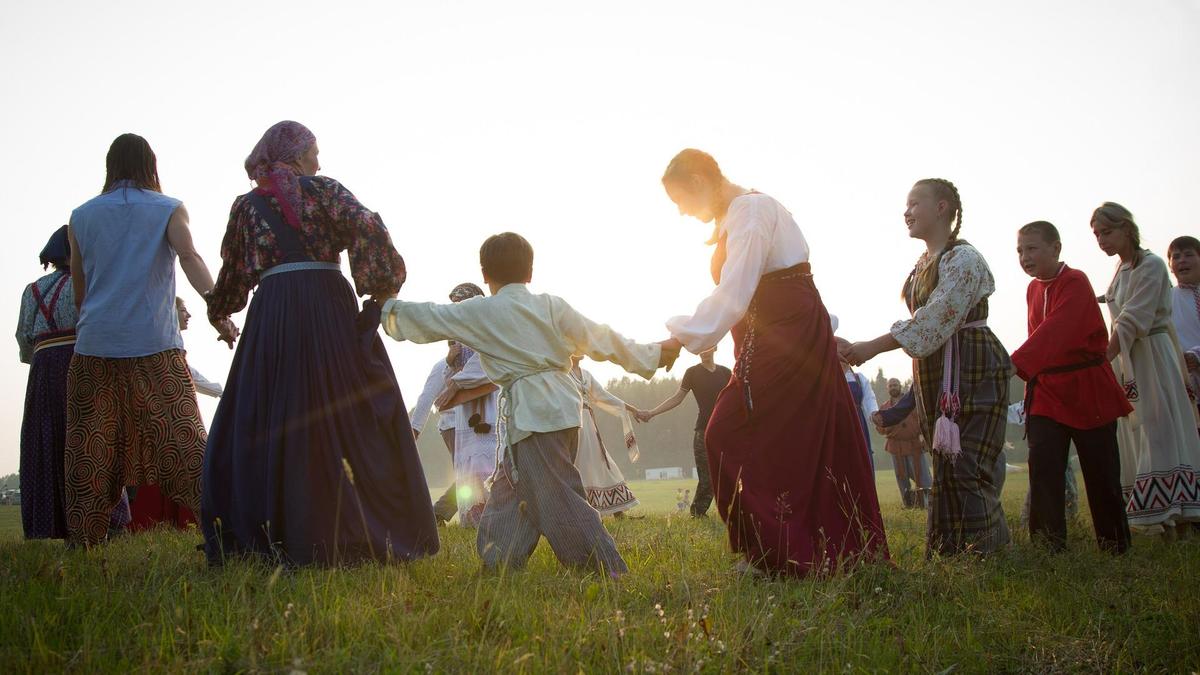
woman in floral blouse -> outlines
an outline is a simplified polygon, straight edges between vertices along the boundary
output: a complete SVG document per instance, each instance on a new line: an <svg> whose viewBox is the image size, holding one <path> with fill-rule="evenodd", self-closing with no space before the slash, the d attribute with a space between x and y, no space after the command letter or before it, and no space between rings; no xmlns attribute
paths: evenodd
<svg viewBox="0 0 1200 675"><path fill-rule="evenodd" d="M923 240L928 245L904 285L903 296L913 317L894 323L889 332L873 340L855 343L842 351L846 360L856 366L883 352L901 348L914 358L914 403L921 412L925 437L934 445L934 479L927 537L927 554L952 554L967 551L987 553L1008 545L1010 537L1000 500L1005 474L1004 438L1012 364L1006 351L986 324L989 297L995 290L994 280L985 259L972 245L958 238L962 220L962 202L955 186L944 179L919 180L909 194L905 218L910 237Z"/></svg>
<svg viewBox="0 0 1200 675"><path fill-rule="evenodd" d="M437 552L438 540L427 487L403 401L390 363L377 334L379 303L368 302L359 316L354 293L339 270L340 251L347 250L356 292L374 299L394 297L405 279L405 266L379 216L362 205L346 188L331 178L313 175L319 170L315 137L302 124L284 121L269 129L246 160L245 169L259 187L235 199L222 246L223 267L207 300L209 321L217 323L245 307L249 290L257 287L209 437L203 476L202 521L209 564L219 564L231 554L251 554L289 565L338 564L362 559L409 560Z"/></svg>

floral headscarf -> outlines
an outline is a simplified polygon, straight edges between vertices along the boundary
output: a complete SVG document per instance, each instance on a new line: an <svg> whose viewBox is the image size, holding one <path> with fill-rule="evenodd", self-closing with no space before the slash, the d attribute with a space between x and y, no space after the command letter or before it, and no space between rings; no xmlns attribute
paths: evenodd
<svg viewBox="0 0 1200 675"><path fill-rule="evenodd" d="M281 121L267 130L245 161L245 168L249 177L257 182L261 191L275 197L283 211L284 219L293 227L300 228L301 197L299 172L292 163L301 157L316 141L314 134L302 124L292 121Z"/></svg>

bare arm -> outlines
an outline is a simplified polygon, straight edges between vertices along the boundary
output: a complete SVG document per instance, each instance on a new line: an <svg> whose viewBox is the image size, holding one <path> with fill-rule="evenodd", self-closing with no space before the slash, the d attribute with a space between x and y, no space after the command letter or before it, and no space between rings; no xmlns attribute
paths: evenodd
<svg viewBox="0 0 1200 675"><path fill-rule="evenodd" d="M646 413L646 421L658 415L676 408L686 397L690 391L680 387L673 395L651 410Z"/></svg>
<svg viewBox="0 0 1200 675"><path fill-rule="evenodd" d="M191 286L203 297L207 298L215 284L207 266L194 245L189 226L189 217L185 206L181 203L176 209L168 222L167 233L168 242L179 258L180 264ZM214 328L218 331L220 340L225 341L232 349L239 332L230 319L226 318L213 323Z"/></svg>
<svg viewBox="0 0 1200 675"><path fill-rule="evenodd" d="M179 257L179 262L192 287L200 294L204 295L213 289L214 282L209 270L203 259L195 248L189 226L189 217L185 206L181 203L170 218L167 228L167 238L169 243Z"/></svg>
<svg viewBox="0 0 1200 675"><path fill-rule="evenodd" d="M82 257L74 232L74 228L68 225L68 235L70 250L70 258L71 280L77 313L81 310L86 290L86 283Z"/></svg>

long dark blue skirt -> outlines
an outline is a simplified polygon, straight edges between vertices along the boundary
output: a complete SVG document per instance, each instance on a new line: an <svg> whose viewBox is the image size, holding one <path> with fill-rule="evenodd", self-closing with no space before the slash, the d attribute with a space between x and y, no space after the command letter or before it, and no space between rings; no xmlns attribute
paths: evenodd
<svg viewBox="0 0 1200 675"><path fill-rule="evenodd" d="M287 565L336 565L367 559L386 561L409 560L437 553L439 543L429 493L398 384L378 333L379 307L369 307L359 316L355 297L346 279L335 270L307 270L276 274L263 279L250 304L246 322L208 438L202 481L201 521L209 564L219 564L228 556L251 555Z"/></svg>
<svg viewBox="0 0 1200 675"><path fill-rule="evenodd" d="M28 377L20 446L20 460L21 514L25 539L65 539L67 535L65 512L64 458L66 425L66 392L67 374L74 352L73 343L40 349L34 353ZM130 506L123 490L121 499L110 516L110 529L124 528L130 521Z"/></svg>

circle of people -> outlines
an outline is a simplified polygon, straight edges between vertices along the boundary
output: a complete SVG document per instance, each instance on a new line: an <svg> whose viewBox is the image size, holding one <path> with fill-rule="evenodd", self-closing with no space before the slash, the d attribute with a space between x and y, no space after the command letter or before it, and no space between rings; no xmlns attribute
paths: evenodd
<svg viewBox="0 0 1200 675"><path fill-rule="evenodd" d="M414 560L439 551L438 525L454 517L477 530L477 552L484 568L524 565L543 535L561 564L618 576L629 571L600 515L620 513L638 503L597 432L595 409L620 416L630 460L639 455L633 428L695 396L700 410L693 438L698 482L690 513L703 517L714 499L741 573L801 576L835 573L852 565L890 560L875 484L868 424L887 437L906 505L928 508L927 555L986 554L1011 545L1000 497L1005 478L1005 428L1011 411L1029 434L1030 534L1055 549L1065 548L1069 445L1075 443L1098 545L1117 554L1129 548L1132 530L1175 538L1200 520L1200 416L1195 399L1200 350L1200 241L1177 237L1167 251L1175 288L1162 258L1141 247L1134 216L1118 203L1106 202L1090 215L1099 249L1119 260L1112 282L1098 298L1085 275L1063 263L1060 233L1047 221L1030 222L1016 232L1018 262L1028 275L1028 340L1010 356L986 324L994 280L984 256L962 237L963 203L956 185L944 179L919 179L909 191L903 217L909 235L927 245L901 287L909 312L872 341L841 340L817 290L804 234L782 203L729 181L710 154L687 148L670 160L661 183L680 213L711 225L713 290L690 315L672 317L663 342L638 343L582 315L561 297L530 292L534 253L529 241L512 231L490 236L479 249L483 285L459 283L444 304L398 300L406 268L382 220L336 180L321 175L315 136L301 124L285 120L268 129L243 164L256 187L233 201L215 282L192 240L185 205L161 191L154 152L143 137L124 133L109 147L102 193L81 205L51 238L39 259L55 270L26 287L17 335L22 362L31 363L21 441L22 519L26 538L63 538L72 546L96 547L128 525L198 522L210 566L245 557L291 566ZM181 335L190 315L175 293L176 259L190 285L205 299L208 321L235 352L223 391L188 367ZM604 390L579 360L610 361L648 380L684 349L701 356L673 396L651 410L639 410ZM448 343L410 417L379 331L398 341ZM441 411L438 429L453 459L456 483L433 505L415 440L434 408ZM896 348L913 357L912 387L892 379L882 407L853 367ZM732 331L736 354L732 371L713 362L717 342ZM196 390L221 397L208 432L199 417ZM1012 373L1025 381L1025 400L1009 405ZM353 288L339 269L340 252L347 251ZM232 324L254 290L242 330Z"/></svg>

